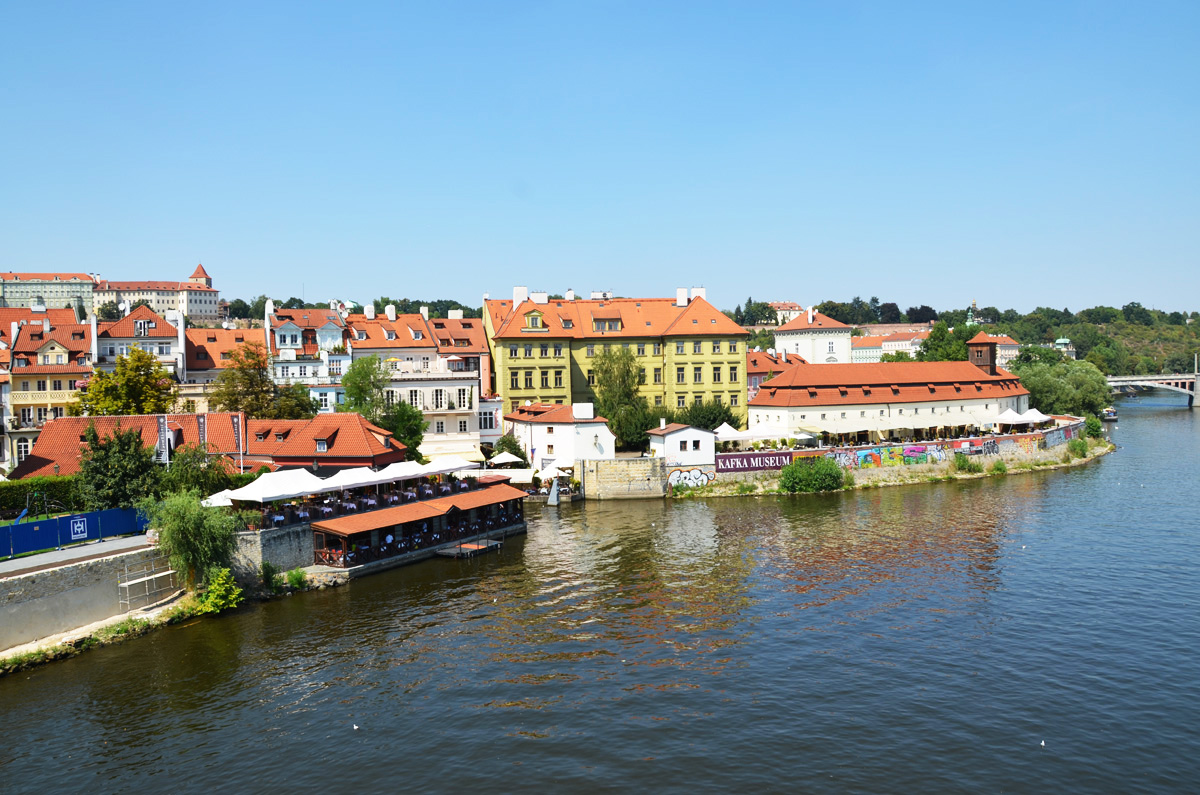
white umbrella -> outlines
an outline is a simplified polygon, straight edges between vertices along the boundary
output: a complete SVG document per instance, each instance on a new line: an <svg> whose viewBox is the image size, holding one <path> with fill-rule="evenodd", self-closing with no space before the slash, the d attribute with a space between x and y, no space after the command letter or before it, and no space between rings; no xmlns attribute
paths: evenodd
<svg viewBox="0 0 1200 795"><path fill-rule="evenodd" d="M1039 423L1047 421L1053 418L1044 414L1035 408L1031 408L1025 412L1020 416L1023 422Z"/></svg>
<svg viewBox="0 0 1200 795"><path fill-rule="evenodd" d="M487 462L492 465L497 465L515 463L522 463L522 459L511 453L506 451L498 454Z"/></svg>
<svg viewBox="0 0 1200 795"><path fill-rule="evenodd" d="M537 473L537 476L542 479L549 479L561 477L563 474L560 470L554 467L549 467Z"/></svg>
<svg viewBox="0 0 1200 795"><path fill-rule="evenodd" d="M717 438L722 441L729 439L735 438L739 431L728 423L726 421L713 430Z"/></svg>
<svg viewBox="0 0 1200 795"><path fill-rule="evenodd" d="M228 495L231 493L231 490L225 489L214 494L202 501L202 506L207 507L230 507L232 502Z"/></svg>

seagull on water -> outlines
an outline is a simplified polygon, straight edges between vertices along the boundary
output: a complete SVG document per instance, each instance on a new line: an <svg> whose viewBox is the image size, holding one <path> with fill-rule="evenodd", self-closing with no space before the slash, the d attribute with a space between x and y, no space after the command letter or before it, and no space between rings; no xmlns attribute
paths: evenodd
<svg viewBox="0 0 1200 795"><path fill-rule="evenodd" d="M1040 744L1041 747L1045 747L1045 742L1043 739Z"/></svg>

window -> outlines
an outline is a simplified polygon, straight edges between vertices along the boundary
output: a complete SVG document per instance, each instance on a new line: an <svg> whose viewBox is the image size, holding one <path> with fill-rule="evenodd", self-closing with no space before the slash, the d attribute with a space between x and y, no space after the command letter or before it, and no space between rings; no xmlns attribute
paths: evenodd
<svg viewBox="0 0 1200 795"><path fill-rule="evenodd" d="M657 367L653 369L653 384L662 384L662 367Z"/></svg>
<svg viewBox="0 0 1200 795"><path fill-rule="evenodd" d="M55 354L55 364L64 364L64 354ZM160 346L160 353L163 352L161 349L166 346Z"/></svg>
<svg viewBox="0 0 1200 795"><path fill-rule="evenodd" d="M42 357L42 364L46 365L50 365L50 355L45 353Z"/></svg>
<svg viewBox="0 0 1200 795"><path fill-rule="evenodd" d="M730 366L729 371L729 383L736 383L738 380L738 366Z"/></svg>
<svg viewBox="0 0 1200 795"><path fill-rule="evenodd" d="M719 366L713 366L713 383L720 383L722 376L722 368Z"/></svg>
<svg viewBox="0 0 1200 795"><path fill-rule="evenodd" d="M37 391L46 391L47 385L47 380L37 380Z"/></svg>
<svg viewBox="0 0 1200 795"><path fill-rule="evenodd" d="M510 374L510 389L519 389L519 371L514 370Z"/></svg>
<svg viewBox="0 0 1200 795"><path fill-rule="evenodd" d="M458 429L459 433L468 433L468 422L465 420L459 420L458 425Z"/></svg>
<svg viewBox="0 0 1200 795"><path fill-rule="evenodd" d="M32 424L33 418L33 412L32 407L22 407L20 413L21 423L25 425Z"/></svg>
<svg viewBox="0 0 1200 795"><path fill-rule="evenodd" d="M466 388L459 388L457 391L457 400L458 408L468 408L469 398L470 398L469 394L470 390Z"/></svg>
<svg viewBox="0 0 1200 795"><path fill-rule="evenodd" d="M545 370L540 370L540 381L542 389L549 388L549 371Z"/></svg>
<svg viewBox="0 0 1200 795"><path fill-rule="evenodd" d="M700 451L700 440L696 439L692 441L692 451Z"/></svg>
<svg viewBox="0 0 1200 795"><path fill-rule="evenodd" d="M524 376L524 387L527 389L533 389L533 370L526 370Z"/></svg>
<svg viewBox="0 0 1200 795"><path fill-rule="evenodd" d="M393 406L395 398L395 394L393 390L388 389L384 391L385 403L388 406Z"/></svg>
<svg viewBox="0 0 1200 795"><path fill-rule="evenodd" d="M322 392L318 394L319 405L322 410L327 410L329 407L329 394L326 392Z"/></svg>
<svg viewBox="0 0 1200 795"><path fill-rule="evenodd" d="M825 420L826 418L826 414L824 413L823 412L820 416L821 420Z"/></svg>
<svg viewBox="0 0 1200 795"><path fill-rule="evenodd" d="M418 408L420 408L421 403L420 398L420 391L417 389L410 389L408 395L408 401L411 406Z"/></svg>
<svg viewBox="0 0 1200 795"><path fill-rule="evenodd" d="M681 366L682 367L677 367L677 384L682 384L686 383L686 368Z"/></svg>
<svg viewBox="0 0 1200 795"><path fill-rule="evenodd" d="M299 365L299 377L303 378L307 376L307 365Z"/></svg>
<svg viewBox="0 0 1200 795"><path fill-rule="evenodd" d="M685 343L682 341L677 341L676 346L676 355L683 355L685 351L684 352L684 347Z"/></svg>
<svg viewBox="0 0 1200 795"><path fill-rule="evenodd" d="M653 355L661 355L662 351L662 343L653 343L652 351L653 349Z"/></svg>
<svg viewBox="0 0 1200 795"><path fill-rule="evenodd" d="M291 334L290 337L290 344L293 345L297 345L298 343L298 336L295 334Z"/></svg>
<svg viewBox="0 0 1200 795"><path fill-rule="evenodd" d="M687 440L680 440L679 445L679 450L682 452L686 452L687 448Z"/></svg>
<svg viewBox="0 0 1200 795"><path fill-rule="evenodd" d="M343 363L341 359L332 359L329 363L329 371L330 375L338 376L342 375L343 369Z"/></svg>
<svg viewBox="0 0 1200 795"><path fill-rule="evenodd" d="M693 405L701 405L703 402L703 397L700 393L693 396Z"/></svg>
<svg viewBox="0 0 1200 795"><path fill-rule="evenodd" d="M556 343L554 346L554 357L562 357L562 351L563 347L561 343Z"/></svg>
<svg viewBox="0 0 1200 795"><path fill-rule="evenodd" d="M318 439L316 442L316 452L320 453L327 452L327 440L322 439Z"/></svg>
<svg viewBox="0 0 1200 795"><path fill-rule="evenodd" d="M37 410L37 422L40 424L45 422L47 418L48 412L47 408L43 407L39 407Z"/></svg>
<svg viewBox="0 0 1200 795"><path fill-rule="evenodd" d="M480 430L491 430L495 429L495 416L493 412L490 411L478 412L478 422Z"/></svg>
<svg viewBox="0 0 1200 795"><path fill-rule="evenodd" d="M645 356L645 343L637 343L637 356Z"/></svg>
<svg viewBox="0 0 1200 795"><path fill-rule="evenodd" d="M737 351L738 342L735 340L730 340L728 343L728 349L729 353L736 353Z"/></svg>
<svg viewBox="0 0 1200 795"><path fill-rule="evenodd" d="M290 366L286 365L282 365L280 368L280 378L286 378L290 377Z"/></svg>
<svg viewBox="0 0 1200 795"><path fill-rule="evenodd" d="M540 356L544 358L549 355L549 345L545 343L540 345Z"/></svg>
<svg viewBox="0 0 1200 795"><path fill-rule="evenodd" d="M55 407L51 409L51 418L60 418L64 416L64 409L61 407ZM188 413L194 412L194 406L191 412L190 410Z"/></svg>
<svg viewBox="0 0 1200 795"><path fill-rule="evenodd" d="M554 455L554 445L549 443L546 447L546 451L547 455Z"/></svg>
<svg viewBox="0 0 1200 795"><path fill-rule="evenodd" d="M509 344L509 354L510 358L516 358L518 354L518 346L515 344Z"/></svg>
<svg viewBox="0 0 1200 795"><path fill-rule="evenodd" d="M21 390L24 391L29 391L29 387L30 383L29 381L22 381L21 384Z"/></svg>
<svg viewBox="0 0 1200 795"><path fill-rule="evenodd" d="M16 448L17 452L17 461L20 462L24 460L29 454L30 450L30 440L23 438L18 440Z"/></svg>
<svg viewBox="0 0 1200 795"><path fill-rule="evenodd" d="M654 395L654 405L659 406L663 405L663 395Z"/></svg>
<svg viewBox="0 0 1200 795"><path fill-rule="evenodd" d="M547 435L553 435L554 433L554 425L551 425L547 426L546 431Z"/></svg>
<svg viewBox="0 0 1200 795"><path fill-rule="evenodd" d="M557 388L561 388L563 385L563 370L556 370L554 376L554 386Z"/></svg>
<svg viewBox="0 0 1200 795"><path fill-rule="evenodd" d="M52 385L53 390L58 391L62 390L63 386L61 385L63 384L62 380L54 380Z"/></svg>
<svg viewBox="0 0 1200 795"><path fill-rule="evenodd" d="M677 407L682 408L686 408L686 397L683 395L679 395L677 398Z"/></svg>
<svg viewBox="0 0 1200 795"><path fill-rule="evenodd" d="M595 386L595 379L594 370L589 369L587 372L587 382L589 386Z"/></svg>
<svg viewBox="0 0 1200 795"><path fill-rule="evenodd" d="M697 384L702 383L703 367L694 367L693 377L693 381Z"/></svg>
<svg viewBox="0 0 1200 795"><path fill-rule="evenodd" d="M527 316L527 327L532 328L541 328L541 317L535 314L531 314Z"/></svg>
<svg viewBox="0 0 1200 795"><path fill-rule="evenodd" d="M716 354L721 353L721 349L722 345L720 340L714 340L712 343L712 352Z"/></svg>
<svg viewBox="0 0 1200 795"><path fill-rule="evenodd" d="M587 344L586 349L586 356L591 357L595 355L595 344Z"/></svg>
<svg viewBox="0 0 1200 795"><path fill-rule="evenodd" d="M841 412L840 414L840 418L843 419L847 418L846 417L846 412Z"/></svg>
<svg viewBox="0 0 1200 795"><path fill-rule="evenodd" d="M533 344L526 344L524 347L524 358L532 358L533 354Z"/></svg>
<svg viewBox="0 0 1200 795"><path fill-rule="evenodd" d="M713 396L715 401L719 406L723 401L723 396L719 394L717 394Z"/></svg>
<svg viewBox="0 0 1200 795"><path fill-rule="evenodd" d="M440 420L435 422L435 433L441 434L445 432L445 422Z"/></svg>

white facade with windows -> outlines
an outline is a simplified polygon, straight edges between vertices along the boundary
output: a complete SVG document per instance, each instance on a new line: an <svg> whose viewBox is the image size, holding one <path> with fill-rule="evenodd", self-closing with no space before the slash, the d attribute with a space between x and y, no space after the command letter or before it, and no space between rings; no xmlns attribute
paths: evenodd
<svg viewBox="0 0 1200 795"><path fill-rule="evenodd" d="M664 421L659 428L648 430L651 456L665 459L669 467L679 467L713 465L715 461L715 436L714 432L701 428L674 423L668 425Z"/></svg>

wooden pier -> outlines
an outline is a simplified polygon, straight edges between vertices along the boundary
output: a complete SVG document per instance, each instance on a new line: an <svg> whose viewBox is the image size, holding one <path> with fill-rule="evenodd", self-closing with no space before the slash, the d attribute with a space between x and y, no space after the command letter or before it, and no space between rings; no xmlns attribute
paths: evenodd
<svg viewBox="0 0 1200 795"><path fill-rule="evenodd" d="M501 541L486 539L480 541L460 543L436 550L436 555L454 558L469 558L489 552L499 551L503 545Z"/></svg>

